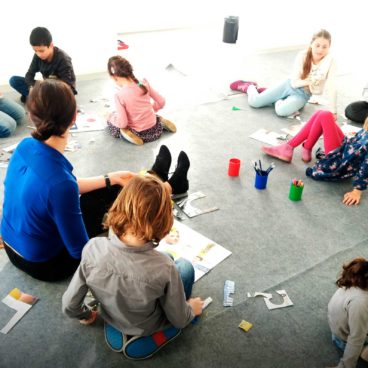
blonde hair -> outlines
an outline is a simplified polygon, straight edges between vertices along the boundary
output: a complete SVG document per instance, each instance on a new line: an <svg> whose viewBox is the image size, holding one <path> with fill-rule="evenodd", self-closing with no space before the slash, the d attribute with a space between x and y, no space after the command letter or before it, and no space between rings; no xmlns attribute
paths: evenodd
<svg viewBox="0 0 368 368"><path fill-rule="evenodd" d="M367 116L364 122L363 127L364 129L368 131L368 116Z"/></svg>
<svg viewBox="0 0 368 368"><path fill-rule="evenodd" d="M311 70L312 64L312 51L311 47L309 47L304 61L303 68L300 78L301 79L303 80L307 78ZM331 46L331 37L330 33L326 30L325 29L321 29L320 31L314 34L310 43L310 45L318 38L322 38L326 39L329 43Z"/></svg>
<svg viewBox="0 0 368 368"><path fill-rule="evenodd" d="M150 175L142 176L138 175L131 179L127 185L122 190L113 204L104 223L105 228L111 227L115 234L120 237L129 231L137 238L147 241L159 241L169 233L173 223L172 207L170 194L161 181L155 177Z"/></svg>

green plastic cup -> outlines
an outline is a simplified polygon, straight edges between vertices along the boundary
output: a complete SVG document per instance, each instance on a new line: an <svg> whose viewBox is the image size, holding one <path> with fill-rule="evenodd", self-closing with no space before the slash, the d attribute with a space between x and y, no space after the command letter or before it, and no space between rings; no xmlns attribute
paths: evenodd
<svg viewBox="0 0 368 368"><path fill-rule="evenodd" d="M297 186L293 184L291 184L289 194L289 199L293 201L300 201L302 196L302 191L303 193L304 186Z"/></svg>

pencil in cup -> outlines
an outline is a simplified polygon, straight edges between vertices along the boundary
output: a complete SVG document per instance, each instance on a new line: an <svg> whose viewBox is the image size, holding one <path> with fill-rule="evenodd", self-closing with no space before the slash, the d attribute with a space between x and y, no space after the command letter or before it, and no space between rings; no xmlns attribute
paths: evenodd
<svg viewBox="0 0 368 368"><path fill-rule="evenodd" d="M294 179L291 182L289 194L289 199L293 201L299 201L301 200L304 187L304 184L302 180Z"/></svg>

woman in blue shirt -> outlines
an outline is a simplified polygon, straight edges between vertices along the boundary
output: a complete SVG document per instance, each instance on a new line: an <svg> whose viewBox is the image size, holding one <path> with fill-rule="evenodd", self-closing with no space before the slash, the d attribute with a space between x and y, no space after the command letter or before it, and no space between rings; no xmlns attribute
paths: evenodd
<svg viewBox="0 0 368 368"><path fill-rule="evenodd" d="M72 173L73 167L63 154L67 141L69 130L76 118L76 101L70 88L62 81L46 80L35 85L29 98L28 107L31 120L35 123L36 130L32 133L33 138L26 138L20 143L12 156L4 183L5 187L2 224L1 229L6 251L12 263L16 266L37 279L52 281L62 279L72 274L79 264L82 249L90 237L101 231L84 223L83 216L92 217L83 213L80 204L80 194L94 191L103 205L99 212L94 214L98 224L102 224L102 216L116 196L119 190L134 174L127 172L114 172L107 175L77 180Z"/></svg>

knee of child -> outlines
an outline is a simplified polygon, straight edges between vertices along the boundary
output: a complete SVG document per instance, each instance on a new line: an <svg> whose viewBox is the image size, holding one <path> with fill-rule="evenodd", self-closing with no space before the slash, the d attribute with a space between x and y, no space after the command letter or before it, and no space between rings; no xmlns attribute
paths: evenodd
<svg viewBox="0 0 368 368"><path fill-rule="evenodd" d="M7 121L0 121L0 138L4 138L8 137L13 134L16 128L16 121L12 119L8 119Z"/></svg>
<svg viewBox="0 0 368 368"><path fill-rule="evenodd" d="M263 105L259 99L258 96L258 94L254 94L252 95L248 95L248 102L249 106L253 107L254 108L258 108L263 107Z"/></svg>
<svg viewBox="0 0 368 368"><path fill-rule="evenodd" d="M275 111L276 115L282 117L286 117L291 115L296 111L291 111L290 107L282 101L277 101L275 104Z"/></svg>

